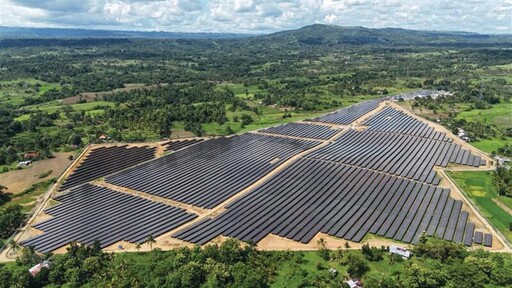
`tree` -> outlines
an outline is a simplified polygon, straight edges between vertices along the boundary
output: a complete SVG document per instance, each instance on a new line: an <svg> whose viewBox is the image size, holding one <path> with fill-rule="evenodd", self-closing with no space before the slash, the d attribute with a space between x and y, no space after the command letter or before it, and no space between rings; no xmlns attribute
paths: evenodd
<svg viewBox="0 0 512 288"><path fill-rule="evenodd" d="M434 267L430 267L424 263L419 263L415 261L408 263L404 270L404 278L402 279L402 283L404 287L417 288L432 288L443 287L447 280L448 276L446 272L439 263L433 262Z"/></svg>
<svg viewBox="0 0 512 288"><path fill-rule="evenodd" d="M8 245L15 254L16 252L20 246L19 245L14 239L10 239L7 244L8 244Z"/></svg>
<svg viewBox="0 0 512 288"><path fill-rule="evenodd" d="M73 145L80 146L82 142L82 141L81 137L77 134L73 134L72 136L71 134L69 141L71 145Z"/></svg>
<svg viewBox="0 0 512 288"><path fill-rule="evenodd" d="M157 243L156 242L155 237L154 239L153 235L149 235L146 240L146 241L150 247L151 250L153 250L153 244Z"/></svg>
<svg viewBox="0 0 512 288"><path fill-rule="evenodd" d="M250 124L254 122L253 117L252 119L251 115L246 114L242 114L241 117L242 126L245 126Z"/></svg>
<svg viewBox="0 0 512 288"><path fill-rule="evenodd" d="M21 205L14 205L6 208L0 211L0 238L7 238L11 236L16 230L16 229L20 227L23 222L25 217L21 211Z"/></svg>
<svg viewBox="0 0 512 288"><path fill-rule="evenodd" d="M317 252L324 260L328 261L330 258L330 253L329 249L326 248L326 241L324 238L320 238L317 242L317 244L319 248Z"/></svg>
<svg viewBox="0 0 512 288"><path fill-rule="evenodd" d="M136 243L135 249L136 247L137 251L140 251L141 247L141 244L140 243Z"/></svg>
<svg viewBox="0 0 512 288"><path fill-rule="evenodd" d="M346 257L346 261L348 265L347 271L350 276L353 277L359 278L363 276L366 272L370 270L369 266L364 258L361 254L349 253Z"/></svg>
<svg viewBox="0 0 512 288"><path fill-rule="evenodd" d="M5 151L6 163L10 163L14 162L18 160L18 152L13 146L9 146Z"/></svg>
<svg viewBox="0 0 512 288"><path fill-rule="evenodd" d="M6 193L4 193L7 189L7 187L2 185L0 185L0 206L10 201L10 195Z"/></svg>

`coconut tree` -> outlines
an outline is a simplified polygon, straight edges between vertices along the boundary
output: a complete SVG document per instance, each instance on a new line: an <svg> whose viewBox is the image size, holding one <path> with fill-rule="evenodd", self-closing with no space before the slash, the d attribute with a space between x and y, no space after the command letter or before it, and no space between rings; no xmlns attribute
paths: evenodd
<svg viewBox="0 0 512 288"><path fill-rule="evenodd" d="M140 243L136 243L135 249L136 247L137 251L140 251L141 247L141 244Z"/></svg>
<svg viewBox="0 0 512 288"><path fill-rule="evenodd" d="M324 238L320 238L317 242L317 244L320 248L325 249L326 247L326 240Z"/></svg>
<svg viewBox="0 0 512 288"><path fill-rule="evenodd" d="M20 246L14 239L10 239L8 242L8 247L10 247L13 252L16 253L16 252L20 247Z"/></svg>
<svg viewBox="0 0 512 288"><path fill-rule="evenodd" d="M153 249L153 244L157 243L156 242L155 237L154 239L153 235L149 235L146 240L146 241L149 245L151 250Z"/></svg>

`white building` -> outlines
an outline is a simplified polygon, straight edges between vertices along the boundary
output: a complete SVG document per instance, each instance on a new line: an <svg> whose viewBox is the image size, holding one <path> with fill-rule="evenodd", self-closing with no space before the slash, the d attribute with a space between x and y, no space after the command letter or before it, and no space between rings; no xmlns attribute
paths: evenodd
<svg viewBox="0 0 512 288"><path fill-rule="evenodd" d="M405 248L393 245L392 244L389 248L389 251L390 253L399 255L403 258L405 259L409 259L412 255L412 253L408 250Z"/></svg>

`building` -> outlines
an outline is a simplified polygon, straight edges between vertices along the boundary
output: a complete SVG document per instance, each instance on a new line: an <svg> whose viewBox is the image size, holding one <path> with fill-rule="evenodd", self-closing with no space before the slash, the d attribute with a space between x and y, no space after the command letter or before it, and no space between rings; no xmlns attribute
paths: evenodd
<svg viewBox="0 0 512 288"><path fill-rule="evenodd" d="M350 288L362 288L364 287L362 283L361 284L360 280L356 279L351 279L345 282L349 285Z"/></svg>
<svg viewBox="0 0 512 288"><path fill-rule="evenodd" d="M35 159L39 158L39 153L35 151L30 151L26 153L25 152L24 157L26 159Z"/></svg>
<svg viewBox="0 0 512 288"><path fill-rule="evenodd" d="M24 167L28 166L33 162L30 160L25 160L27 161L23 161L19 162L17 166L20 167Z"/></svg>
<svg viewBox="0 0 512 288"><path fill-rule="evenodd" d="M42 262L37 264L28 270L30 274L34 277L40 272L42 268L49 268L50 266L50 262L47 260L46 260Z"/></svg>
<svg viewBox="0 0 512 288"><path fill-rule="evenodd" d="M389 248L389 251L390 253L399 255L403 258L405 259L409 259L412 255L412 253L408 250L405 248L393 245L392 244Z"/></svg>

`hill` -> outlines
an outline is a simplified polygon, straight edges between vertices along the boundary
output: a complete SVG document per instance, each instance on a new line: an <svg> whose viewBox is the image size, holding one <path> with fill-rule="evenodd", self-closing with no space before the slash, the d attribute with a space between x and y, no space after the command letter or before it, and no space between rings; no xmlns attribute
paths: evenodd
<svg viewBox="0 0 512 288"><path fill-rule="evenodd" d="M88 29L47 28L17 27L7 27L0 27L0 38L14 38L18 39L23 38L141 38L164 39L227 39L245 37L253 36L249 34L225 33L194 33L176 32L154 31L132 31L110 30Z"/></svg>
<svg viewBox="0 0 512 288"><path fill-rule="evenodd" d="M365 44L398 45L430 45L434 46L447 44L458 45L486 45L491 44L512 45L511 35L489 35L466 32L423 31L402 29L400 28L390 28L374 29L362 27L353 27L329 25L318 24L314 24L298 29L279 32L261 36L259 38L273 41L278 40L283 40L290 43L296 43L308 45L325 45L348 44L358 45Z"/></svg>

